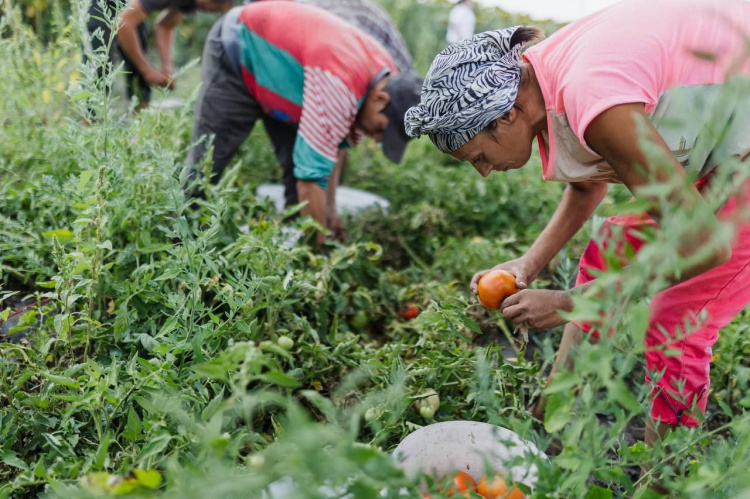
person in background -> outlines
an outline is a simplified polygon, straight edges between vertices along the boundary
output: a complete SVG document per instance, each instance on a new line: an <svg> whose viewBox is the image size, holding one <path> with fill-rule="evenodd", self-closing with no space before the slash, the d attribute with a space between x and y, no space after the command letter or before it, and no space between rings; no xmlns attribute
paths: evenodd
<svg viewBox="0 0 750 499"><path fill-rule="evenodd" d="M380 6L369 0L296 0L304 3L323 9L349 22L371 36L385 48L399 72L404 73L414 71L412 57L401 34L389 14ZM345 239L344 225L335 207L335 199L329 196L335 196L335 189L329 189L328 205L330 210L329 219L329 228L337 239ZM337 162L330 179L335 186L339 186L348 162L348 149L339 149ZM269 136L275 132L269 128L277 126L274 122L266 122L265 125ZM296 188L290 182L288 189ZM265 0L251 0L249 3ZM400 157L393 160L400 163Z"/></svg>
<svg viewBox="0 0 750 499"><path fill-rule="evenodd" d="M319 8L299 2L266 0L234 8L214 25L206 42L202 62L202 87L196 103L193 144L187 160L188 182L195 176L194 166L205 154L208 137L213 136L213 173L220 176L259 119L263 121L284 171L285 201L287 206L307 201L302 213L329 227L334 205L336 183L330 180L340 149L355 145L366 135L383 144L384 155L394 161L400 161L409 138L404 131L403 118L405 110L419 101L422 80L413 72L399 72L389 54L380 43L353 25Z"/></svg>
<svg viewBox="0 0 750 499"><path fill-rule="evenodd" d="M174 70L172 58L172 48L175 30L185 16L198 10L208 12L226 12L231 6L231 0L130 0L126 8L120 13L119 24L115 39L111 46L116 47L124 62L124 70L126 74L126 88L128 99L138 98L138 110L149 105L152 86L172 88L174 84L173 77ZM90 49L94 52L110 45L112 31L105 19L117 13L118 5L117 0L91 0L89 12L88 30L90 34ZM146 19L153 12L159 12L154 28L154 39L161 66L157 68L150 63L147 56L147 34ZM99 78L103 76L105 68L101 66L98 70ZM109 52L110 61L114 64L113 51ZM94 36L98 29L102 31L102 37ZM102 11L103 5L108 11L106 16Z"/></svg>
<svg viewBox="0 0 750 499"><path fill-rule="evenodd" d="M559 312L573 309L573 295L589 289L598 274L613 263L604 250L609 246L626 264L644 246L644 232L680 230L659 223L663 209L651 208L647 213L609 217L588 245L580 261L576 287L570 290L526 289L550 261L582 227L606 195L608 183L623 183L645 206L666 206L696 221L678 236L682 268L667 270L654 252L623 272L656 279L665 270L663 290L650 297L650 323L645 334L646 381L652 393L644 441L651 446L676 427L700 426L708 398L713 347L722 329L750 304L750 223L745 209L750 205L750 182L736 179L737 194L727 199L716 199L711 185L726 172L723 166L750 159L750 101L746 92L750 84L747 38L750 33L750 3L740 0L633 0L621 2L569 24L521 54L524 44L542 37L536 28L516 27L486 32L445 49L433 62L425 81L421 103L408 111L405 120L410 136L428 135L440 150L472 165L482 176L524 167L532 154L532 141L538 141L544 179L569 183L554 216L524 256L495 266L514 274L520 291L504 300L499 309L513 323L542 329L566 324L555 370L575 363L575 346L587 337L594 341L601 334L615 334L596 322L570 323ZM732 223L735 229L733 241L724 236L720 221ZM476 273L470 287L476 292L478 281L487 270ZM544 403L535 406L533 415L542 420ZM664 181L680 182L665 194ZM715 212L706 200L724 204ZM680 181L689 175L693 183Z"/></svg>
<svg viewBox="0 0 750 499"><path fill-rule="evenodd" d="M473 9L474 5L473 0L459 0L457 4L450 11L446 38L447 42L451 44L457 43L473 36L475 31L476 17Z"/></svg>
<svg viewBox="0 0 750 499"><path fill-rule="evenodd" d="M399 72L413 71L413 60L405 41L394 22L386 10L370 0L296 0L325 10L351 23L380 42L389 54ZM244 3L252 3L265 0L249 0Z"/></svg>

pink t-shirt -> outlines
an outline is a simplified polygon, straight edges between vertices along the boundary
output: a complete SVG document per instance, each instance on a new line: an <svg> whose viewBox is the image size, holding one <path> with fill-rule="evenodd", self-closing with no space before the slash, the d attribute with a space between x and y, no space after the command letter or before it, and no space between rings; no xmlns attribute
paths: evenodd
<svg viewBox="0 0 750 499"><path fill-rule="evenodd" d="M713 166L709 156L716 157L716 153L741 154L750 150L750 95L739 94L736 85L731 90L720 84L729 80L747 82L743 77L729 78L738 74L748 75L746 35L750 33L750 2L742 0L626 0L572 23L525 52L524 57L533 66L546 104L548 129L539 139L544 178L549 180L576 181L590 180L617 181L612 169L584 143L584 132L593 119L607 109L620 104L643 103L652 121L685 168L705 175ZM719 121L732 129L727 137L708 134L705 125Z"/></svg>

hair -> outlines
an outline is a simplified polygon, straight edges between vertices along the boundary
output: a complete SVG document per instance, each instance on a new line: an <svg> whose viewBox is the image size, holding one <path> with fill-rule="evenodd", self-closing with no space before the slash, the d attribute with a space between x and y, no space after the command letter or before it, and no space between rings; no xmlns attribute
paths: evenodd
<svg viewBox="0 0 750 499"><path fill-rule="evenodd" d="M510 41L511 48L521 44L534 44L544 40L545 38L545 34L541 28L534 26L521 26L512 34Z"/></svg>

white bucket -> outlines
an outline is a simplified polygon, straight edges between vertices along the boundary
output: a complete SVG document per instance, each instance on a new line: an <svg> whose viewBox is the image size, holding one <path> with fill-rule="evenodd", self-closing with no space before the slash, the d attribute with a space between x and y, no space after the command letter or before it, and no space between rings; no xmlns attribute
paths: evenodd
<svg viewBox="0 0 750 499"><path fill-rule="evenodd" d="M513 481L522 483L533 488L537 480L537 467L529 459L530 455L536 455L546 460L547 456L533 444L522 439L515 433L505 428L485 423L469 421L454 421L433 424L422 428L412 433L403 440L392 453L397 463L410 478L422 473L441 479L461 471L468 472L477 483L484 474L487 464L496 472L505 475ZM526 463L509 464L519 457L527 457Z"/></svg>
<svg viewBox="0 0 750 499"><path fill-rule="evenodd" d="M339 186L336 190L336 203L337 209L340 214L349 213L354 214L366 208L373 206L379 206L386 211L389 206L389 202L384 198L362 190L347 187L343 186ZM284 186L277 184L263 184L258 187L256 194L261 199L269 199L274 203L278 210L284 210Z"/></svg>
<svg viewBox="0 0 750 499"><path fill-rule="evenodd" d="M182 99L177 97L164 97L166 98L151 101L149 105L154 109L168 110L180 108L185 106L186 102Z"/></svg>

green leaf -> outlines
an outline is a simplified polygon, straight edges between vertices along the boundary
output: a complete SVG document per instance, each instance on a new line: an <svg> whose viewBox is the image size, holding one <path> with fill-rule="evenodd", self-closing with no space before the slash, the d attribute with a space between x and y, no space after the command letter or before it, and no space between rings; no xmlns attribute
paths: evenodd
<svg viewBox="0 0 750 499"><path fill-rule="evenodd" d="M549 385L544 389L544 393L549 395L560 392L571 390L578 385L579 379L580 378L573 373L568 371L563 371L556 374Z"/></svg>
<svg viewBox="0 0 750 499"><path fill-rule="evenodd" d="M286 388L296 388L301 386L300 382L294 378L286 374L276 371L274 371L264 375L259 376L260 379L269 383L277 385Z"/></svg>
<svg viewBox="0 0 750 499"><path fill-rule="evenodd" d="M638 488L633 496L633 499L663 499L669 497L659 493L648 487L644 486Z"/></svg>
<svg viewBox="0 0 750 499"><path fill-rule="evenodd" d="M160 343L152 337L146 333L142 333L137 336L139 340L143 346L145 348L149 351L153 351L156 346Z"/></svg>
<svg viewBox="0 0 750 499"><path fill-rule="evenodd" d="M100 442L97 450L95 455L93 464L98 468L103 468L106 460L108 456L108 450L110 446L113 439L113 435L112 432L106 432Z"/></svg>
<svg viewBox="0 0 750 499"><path fill-rule="evenodd" d="M178 317L174 316L168 319L164 325L160 330L155 337L161 337L166 335L178 327Z"/></svg>
<svg viewBox="0 0 750 499"><path fill-rule="evenodd" d="M167 271L163 274L157 278L153 279L153 281L158 282L160 281L171 280L180 275L181 271L178 269L172 269Z"/></svg>
<svg viewBox="0 0 750 499"><path fill-rule="evenodd" d="M134 442L140 440L142 437L142 424L140 419L134 409L132 405L129 408L127 422L124 430L121 436L126 439Z"/></svg>
<svg viewBox="0 0 750 499"><path fill-rule="evenodd" d="M168 433L161 433L152 437L143 447L139 456L139 462L145 462L150 458L159 456L169 444L173 437Z"/></svg>
<svg viewBox="0 0 750 499"><path fill-rule="evenodd" d="M56 394L52 394L51 397L57 400L59 400L69 402L74 402L78 401L82 399L82 397L77 395L68 395Z"/></svg>
<svg viewBox="0 0 750 499"><path fill-rule="evenodd" d="M63 341L67 341L68 333L70 326L69 318L67 314L59 314L54 317L53 322L54 330Z"/></svg>
<svg viewBox="0 0 750 499"><path fill-rule="evenodd" d="M585 499L611 499L613 496L611 490L607 489L597 486L593 486L589 488L585 496Z"/></svg>
<svg viewBox="0 0 750 499"><path fill-rule="evenodd" d="M56 384L64 386L71 388L78 388L79 386L78 382L71 378L63 376L55 375L48 373L42 373L43 376L50 381Z"/></svg>
<svg viewBox="0 0 750 499"><path fill-rule="evenodd" d="M572 391L566 391L553 394L549 399L545 412L545 418L544 425L546 430L551 433L563 429L570 420L571 416L571 410L574 404L575 399Z"/></svg>
<svg viewBox="0 0 750 499"><path fill-rule="evenodd" d="M25 471L29 471L30 469L28 465L13 452L8 451L0 454L0 461L6 464L6 465L21 469Z"/></svg>
<svg viewBox="0 0 750 499"><path fill-rule="evenodd" d="M65 228L61 229L57 229L48 231L41 234L45 237L50 239L54 236L56 236L58 240L61 244L65 244L73 238L74 234L71 230Z"/></svg>
<svg viewBox="0 0 750 499"><path fill-rule="evenodd" d="M195 372L197 378L205 378L221 380L225 381L228 380L228 375L226 367L222 364L215 362L209 362L195 366L191 366L190 369Z"/></svg>
<svg viewBox="0 0 750 499"><path fill-rule="evenodd" d="M643 409L635 396L634 396L632 392L625 384L622 380L611 381L608 387L609 388L609 392L612 398L626 409L633 412L639 412Z"/></svg>
<svg viewBox="0 0 750 499"><path fill-rule="evenodd" d="M44 459L39 459L34 469L34 476L37 478L45 478L47 475L47 468L44 462Z"/></svg>
<svg viewBox="0 0 750 499"><path fill-rule="evenodd" d="M76 101L92 97L93 93L92 92L88 90L84 90L71 98L71 102L76 102Z"/></svg>
<svg viewBox="0 0 750 499"><path fill-rule="evenodd" d="M155 470L150 470L134 469L133 472L139 485L152 489L155 489L161 486L162 480L161 474Z"/></svg>
<svg viewBox="0 0 750 499"><path fill-rule="evenodd" d="M145 398L136 396L137 397L133 397L134 401L144 409L147 413L152 414L156 414L160 413L159 408L151 401Z"/></svg>
<svg viewBox="0 0 750 499"><path fill-rule="evenodd" d="M95 173L94 170L87 170L82 172L81 172L78 183L77 188L77 193L82 194L85 187L88 183Z"/></svg>
<svg viewBox="0 0 750 499"><path fill-rule="evenodd" d="M467 316L466 317L465 315L461 317L462 322L466 328L467 327L470 330L478 334L483 334L483 333L481 329L477 324L477 323Z"/></svg>
<svg viewBox="0 0 750 499"><path fill-rule="evenodd" d="M224 387L219 392L209 403L201 413L201 421L206 422L210 420L220 409L222 404L224 401Z"/></svg>

